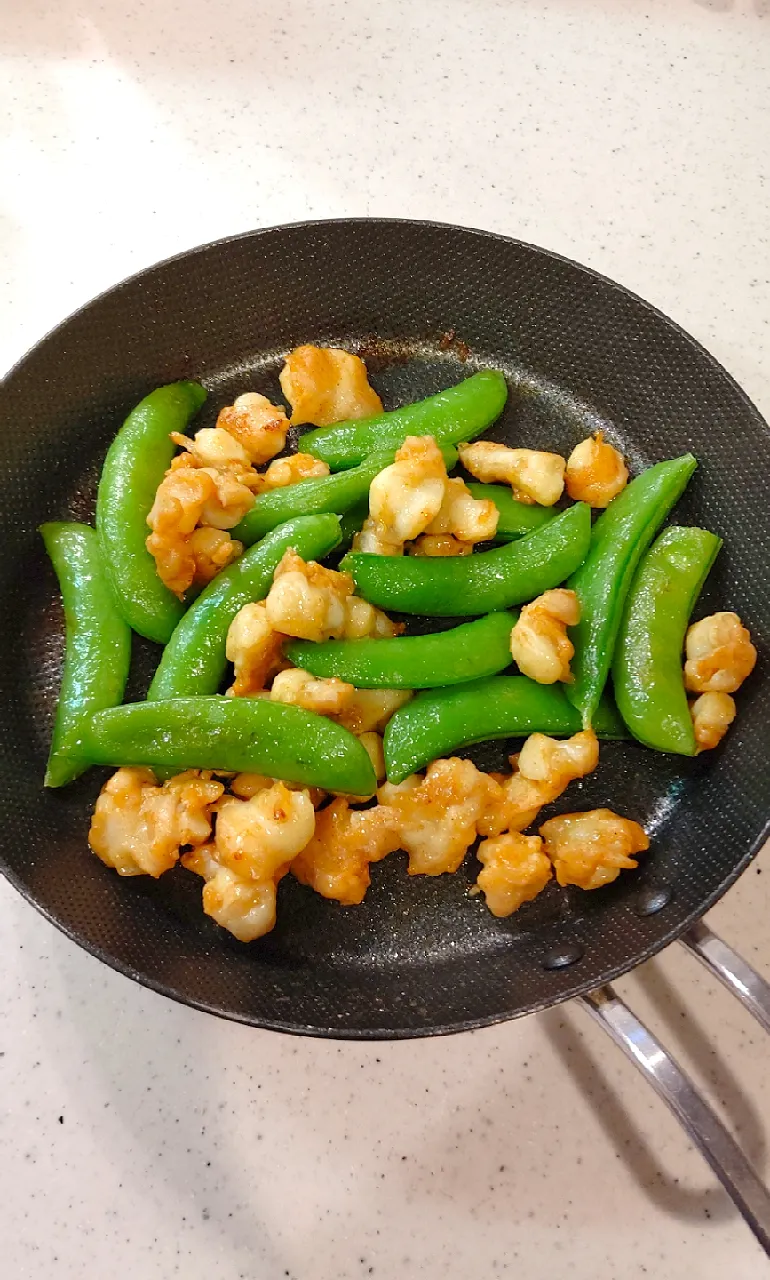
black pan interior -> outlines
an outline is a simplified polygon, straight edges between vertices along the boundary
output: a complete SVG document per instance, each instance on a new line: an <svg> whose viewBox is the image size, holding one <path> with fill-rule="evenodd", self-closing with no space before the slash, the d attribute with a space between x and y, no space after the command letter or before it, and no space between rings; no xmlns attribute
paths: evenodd
<svg viewBox="0 0 770 1280"><path fill-rule="evenodd" d="M47 337L10 375L1 391L0 476L0 603L5 626L0 665L0 762L5 870L14 884L47 916L92 953L144 984L190 1004L253 1024L312 1034L360 1037L422 1035L458 1030L525 1013L599 985L662 948L722 893L762 844L768 807L766 764L770 751L770 687L767 680L770 435L758 412L720 366L670 321L622 288L572 263L528 245L479 232L426 223L362 220L281 227L206 246L142 273L91 303ZM280 887L278 927L267 938L243 947L202 915L199 880L180 868L159 881L121 880L86 850L89 813L103 777L93 773L61 793L45 793L41 785L60 668L63 624L54 581L35 529L44 518L92 517L95 483L108 442L133 404L156 385L185 375L202 379L211 393L201 425L246 388L277 396L281 354L302 341L353 347L365 355L387 407L421 397L487 365L505 371L512 394L493 438L567 453L587 433L601 427L637 469L691 448L701 465L675 518L713 528L726 542L699 609L736 608L752 631L762 656L739 698L739 717L723 748L694 761L672 760L631 744L606 746L597 772L552 809L607 805L644 823L654 841L640 869L597 894L552 887L508 920L496 920L467 891L478 870L471 856L456 876L409 879L402 854L376 866L366 903L350 910L325 901L287 877ZM137 640L130 696L140 697L159 652ZM501 767L514 744L498 744L469 752L482 767Z"/></svg>

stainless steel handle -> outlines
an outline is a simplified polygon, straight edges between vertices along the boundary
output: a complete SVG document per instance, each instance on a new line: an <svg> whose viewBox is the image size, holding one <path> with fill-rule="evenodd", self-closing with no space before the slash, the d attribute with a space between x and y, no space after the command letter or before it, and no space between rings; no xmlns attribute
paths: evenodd
<svg viewBox="0 0 770 1280"><path fill-rule="evenodd" d="M726 1128L676 1061L609 985L580 997L580 1002L645 1076L676 1116L694 1143L703 1155L747 1222L765 1252L770 1256L770 1195L758 1175Z"/></svg>
<svg viewBox="0 0 770 1280"><path fill-rule="evenodd" d="M701 921L694 925L679 941L694 955L736 996L761 1024L765 1031L770 1032L770 984L762 977L730 947Z"/></svg>

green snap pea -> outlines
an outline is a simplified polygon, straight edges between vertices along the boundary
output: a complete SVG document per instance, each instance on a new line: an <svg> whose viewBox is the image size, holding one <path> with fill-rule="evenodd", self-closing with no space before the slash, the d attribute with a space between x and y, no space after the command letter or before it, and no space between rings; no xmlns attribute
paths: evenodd
<svg viewBox="0 0 770 1280"><path fill-rule="evenodd" d="M681 495L698 463L691 453L654 465L630 483L610 504L594 524L588 553L567 584L578 595L581 611L580 621L570 632L576 650L571 666L573 681L567 688L567 696L581 714L585 725L590 725L609 673L626 598L638 563L664 519Z"/></svg>
<svg viewBox="0 0 770 1280"><path fill-rule="evenodd" d="M96 508L96 524L106 565L114 586L120 609L126 621L137 633L162 644L166 643L184 611L184 604L160 581L153 558L145 547L149 531L146 521L160 483L177 448L168 436L171 431L183 432L206 399L206 390L196 382L178 382L158 388L143 399L129 415L110 446L104 464L99 485Z"/></svg>
<svg viewBox="0 0 770 1280"><path fill-rule="evenodd" d="M296 641L286 646L286 655L293 664L321 677L337 677L360 688L428 688L456 684L496 673L511 665L510 635L517 616L501 611L442 632L421 635L330 641L319 643Z"/></svg>
<svg viewBox="0 0 770 1280"><path fill-rule="evenodd" d="M467 482L467 486L476 500L492 500L500 513L495 539L501 541L520 537L540 528L554 518L558 513L555 508L548 508L533 504L526 504L514 498L510 489L503 485Z"/></svg>
<svg viewBox="0 0 770 1280"><path fill-rule="evenodd" d="M70 757L69 751L93 713L121 702L128 673L131 650L131 632L118 610L102 557L95 529L81 524L53 522L42 525L40 531L60 584L66 624L66 643L63 673L45 782L48 787L62 786L79 776L85 766Z"/></svg>
<svg viewBox="0 0 770 1280"><path fill-rule="evenodd" d="M534 598L542 592L563 582L580 564L588 551L591 535L591 512L586 504L578 503L563 511L547 524L523 538L493 549L465 557L429 558L407 556L391 557L351 552L345 558L341 567L352 574L359 594L376 606L405 613L441 616L469 616L495 612Z"/></svg>
<svg viewBox="0 0 770 1280"><path fill-rule="evenodd" d="M340 470L360 463L375 450L397 449L408 436L432 435L438 444L455 444L472 439L490 425L501 413L507 398L507 386L502 374L493 370L484 370L473 375L457 385L418 402L364 419L347 421L310 431L301 437L301 448L328 463L332 470Z"/></svg>
<svg viewBox="0 0 770 1280"><path fill-rule="evenodd" d="M320 559L335 547L339 540L339 519L332 513L310 516L301 516L278 527L212 580L182 618L169 640L147 694L148 701L213 694L218 691L226 670L226 638L232 619L245 604L264 599L272 583L274 571L286 551L291 547L305 559Z"/></svg>
<svg viewBox="0 0 770 1280"><path fill-rule="evenodd" d="M354 505L367 500L370 484L377 474L394 460L395 448L371 455L359 466L340 474L308 479L258 495L251 509L232 531L232 536L249 546L277 526L297 516L331 512L340 515ZM453 468L457 461L457 450L452 446L443 446L442 451L447 469Z"/></svg>
<svg viewBox="0 0 770 1280"><path fill-rule="evenodd" d="M673 526L665 530L642 559L629 592L617 642L613 667L613 682L617 706L632 735L652 749L694 756L697 747L683 678L682 653L689 617L721 545L721 538L701 528Z"/></svg>
<svg viewBox="0 0 770 1280"><path fill-rule="evenodd" d="M358 503L340 516L340 525L341 539L338 550L348 550L355 536L361 529L369 513L368 499Z"/></svg>
<svg viewBox="0 0 770 1280"><path fill-rule="evenodd" d="M259 698L231 698L218 696L181 698L160 702L138 702L99 712L91 718L78 743L78 754L84 763L118 766L145 765L171 774L187 768L260 773L287 781L353 795L370 795L376 790L376 776L367 752L354 735L331 719L290 705Z"/></svg>
<svg viewBox="0 0 770 1280"><path fill-rule="evenodd" d="M397 783L435 759L452 755L458 749L488 740L521 737L537 731L558 736L569 736L581 730L581 719L558 685L541 685L524 676L497 675L465 684L423 692L397 711L388 723L384 736L384 750L388 780ZM618 739L628 736L612 702L605 698L600 705L595 716L595 730L599 737Z"/></svg>

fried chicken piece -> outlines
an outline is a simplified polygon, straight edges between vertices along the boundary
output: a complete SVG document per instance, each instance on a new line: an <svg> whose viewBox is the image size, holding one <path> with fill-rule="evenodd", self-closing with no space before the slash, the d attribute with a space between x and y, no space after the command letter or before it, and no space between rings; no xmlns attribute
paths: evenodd
<svg viewBox="0 0 770 1280"><path fill-rule="evenodd" d="M368 381L366 367L359 357L338 348L323 348L304 344L287 354L280 376L281 388L292 409L292 425L311 423L317 426L326 426L345 420L364 418L383 412L382 402Z"/></svg>
<svg viewBox="0 0 770 1280"><path fill-rule="evenodd" d="M355 694L354 686L335 677L329 678L315 677L308 672L299 668L291 668L278 673L274 679L270 695L271 700L290 704L321 715L332 716L339 716L349 707Z"/></svg>
<svg viewBox="0 0 770 1280"><path fill-rule="evenodd" d="M399 541L392 541L387 535L388 531L378 521L367 515L360 531L354 535L352 546L352 550L369 554L399 556L404 553L404 543Z"/></svg>
<svg viewBox="0 0 770 1280"><path fill-rule="evenodd" d="M488 909L495 917L507 917L519 909L522 904L535 898L552 878L551 862L542 850L543 842L540 836L524 836L515 831L481 841L476 855L483 866L476 883L484 894Z"/></svg>
<svg viewBox="0 0 770 1280"><path fill-rule="evenodd" d="M331 638L340 638L344 633L347 615L346 602L353 592L353 581L349 574L328 569L313 561L305 562L294 550L288 549L275 571L273 584L265 602L269 621L273 628L287 635L318 642Z"/></svg>
<svg viewBox="0 0 770 1280"><path fill-rule="evenodd" d="M239 875L219 862L215 845L210 843L183 855L181 861L186 869L202 877L205 881L202 894L202 902L204 913L242 942L251 942L271 931L275 924L277 883L288 868L283 869L276 877L259 882Z"/></svg>
<svg viewBox="0 0 770 1280"><path fill-rule="evenodd" d="M486 441L458 445L461 463L475 478L486 483L502 482L510 484L514 497L523 503L553 506L563 492L566 463L561 456L553 453L520 448L514 449L502 444Z"/></svg>
<svg viewBox="0 0 770 1280"><path fill-rule="evenodd" d="M599 745L593 730L583 730L567 740L558 741L540 733L534 733L527 738L518 756L510 757L515 772L501 784L501 795L492 794L488 808L479 823L479 835L495 836L505 831L522 831L534 821L541 808L561 795L570 782L591 772L598 765Z"/></svg>
<svg viewBox="0 0 770 1280"><path fill-rule="evenodd" d="M698 693L734 693L753 670L758 655L748 631L734 612L718 612L697 622L689 627L686 638L686 661L684 669L685 687L690 691Z"/></svg>
<svg viewBox="0 0 770 1280"><path fill-rule="evenodd" d="M125 876L147 874L157 878L176 864L182 846L203 844L209 838L211 830L211 807L222 795L224 787L207 772L191 770L173 777L159 786L151 770L144 768L120 768L105 784L96 803L88 838L91 848L103 862Z"/></svg>
<svg viewBox="0 0 770 1280"><path fill-rule="evenodd" d="M736 716L736 703L729 693L708 692L701 695L689 705L694 727L697 752L717 748Z"/></svg>
<svg viewBox="0 0 770 1280"><path fill-rule="evenodd" d="M437 875L456 871L477 835L477 825L490 805L490 779L469 761L456 758L433 761L428 767L424 778L414 775L399 784L386 783L378 791L379 802L395 811L401 847L409 854L409 874Z"/></svg>
<svg viewBox="0 0 770 1280"><path fill-rule="evenodd" d="M438 513L426 530L427 535L451 535L461 542L472 543L492 539L496 532L499 519L499 512L493 500L475 499L462 478L447 478L444 496Z"/></svg>
<svg viewBox="0 0 770 1280"><path fill-rule="evenodd" d="M553 863L557 881L561 886L576 885L587 890L596 889L615 880L623 869L634 869L638 864L631 855L646 851L650 842L642 827L635 821L621 817L608 809L598 809L585 812L565 814L545 822L540 829L545 851Z"/></svg>
<svg viewBox="0 0 770 1280"><path fill-rule="evenodd" d="M575 501L583 501L595 508L605 508L626 486L629 473L621 453L603 439L603 435L600 430L596 435L580 442L571 453L566 466L566 487L568 495Z"/></svg>
<svg viewBox="0 0 770 1280"><path fill-rule="evenodd" d="M252 464L258 466L268 462L284 448L289 425L283 407L274 405L264 396L255 392L247 392L236 398L233 404L222 409L217 418L217 427L225 430L243 446Z"/></svg>
<svg viewBox="0 0 770 1280"><path fill-rule="evenodd" d="M571 682L570 662L574 654L574 647L567 635L567 627L576 625L580 618L580 606L576 592L563 587L547 591L522 608L519 618L511 631L511 654L522 673L540 683L551 684L557 681Z"/></svg>
<svg viewBox="0 0 770 1280"><path fill-rule="evenodd" d="M337 798L317 815L315 835L290 865L292 872L301 883L308 885L324 897L336 900L346 906L361 903L370 883L369 866L400 847L394 816L388 809L380 806L364 810L351 809L348 799Z"/></svg>
<svg viewBox="0 0 770 1280"><path fill-rule="evenodd" d="M262 477L266 488L271 489L292 485L308 479L324 477L330 475L330 469L325 462L306 453L297 452L283 458L278 458L271 462Z"/></svg>
<svg viewBox="0 0 770 1280"><path fill-rule="evenodd" d="M286 637L271 626L268 616L265 601L244 605L235 616L229 628L226 643L226 655L228 660L234 664L234 682L229 691L232 696L247 696L264 690L271 677L282 668L283 660L282 645Z"/></svg>
<svg viewBox="0 0 770 1280"><path fill-rule="evenodd" d="M474 548L472 543L459 541L453 534L423 534L414 541L409 548L409 554L421 557L435 557L464 556L472 554Z"/></svg>
<svg viewBox="0 0 770 1280"><path fill-rule="evenodd" d="M447 479L446 469L441 452L432 436L407 438L395 454L395 461L377 474L370 485L369 496L370 520L375 522L382 540L397 545L416 538L427 529L439 514L446 493Z"/></svg>
<svg viewBox="0 0 770 1280"><path fill-rule="evenodd" d="M413 697L413 691L397 689L356 689L353 698L339 717L339 722L345 727L358 736L372 731L383 732L389 720L396 711Z"/></svg>
<svg viewBox="0 0 770 1280"><path fill-rule="evenodd" d="M365 636L387 637L399 634L403 626L392 622L385 614L367 602L353 595L353 581L350 575L326 568L312 561L306 562L292 550L288 550L275 571L274 580L266 601L267 614L272 626L284 634L318 642L331 638L361 638Z"/></svg>

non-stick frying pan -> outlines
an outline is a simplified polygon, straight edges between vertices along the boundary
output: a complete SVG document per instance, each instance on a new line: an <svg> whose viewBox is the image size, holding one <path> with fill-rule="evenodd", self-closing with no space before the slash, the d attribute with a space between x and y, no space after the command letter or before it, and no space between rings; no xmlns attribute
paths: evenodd
<svg viewBox="0 0 770 1280"><path fill-rule="evenodd" d="M731 1139L671 1061L606 985L681 936L770 1023L770 990L698 922L759 850L767 832L770 720L768 557L770 553L770 432L746 396L710 356L664 316L617 285L575 264L528 245L475 231L427 223L363 220L303 224L258 232L194 250L136 276L89 304L42 341L10 374L0 394L0 597L4 636L0 667L3 863L8 877L45 915L95 955L140 982L193 1006L263 1027L322 1036L406 1037L466 1030L580 996L677 1110L766 1246L770 1248L770 1199ZM553 886L507 920L496 920L466 892L476 875L472 857L454 877L408 878L402 854L377 865L364 905L343 910L287 877L281 884L276 931L251 946L240 945L201 913L199 880L180 868L156 882L120 879L87 851L88 817L103 777L93 772L59 794L41 788L64 642L58 593L35 528L46 518L91 519L96 480L107 445L129 409L154 386L181 377L199 377L211 392L201 425L246 388L277 396L281 354L308 340L361 351L387 406L425 396L484 366L502 369L510 383L509 405L491 433L497 440L566 452L598 427L625 452L634 470L692 449L701 463L676 517L719 532L725 544L700 607L737 609L760 648L760 662L739 696L739 716L722 748L692 761L663 756L631 743L605 746L599 769L553 808L609 806L643 823L653 842L638 871L593 894ZM159 651L137 640L130 696L141 697ZM491 744L470 753L483 768L501 767L511 744Z"/></svg>

